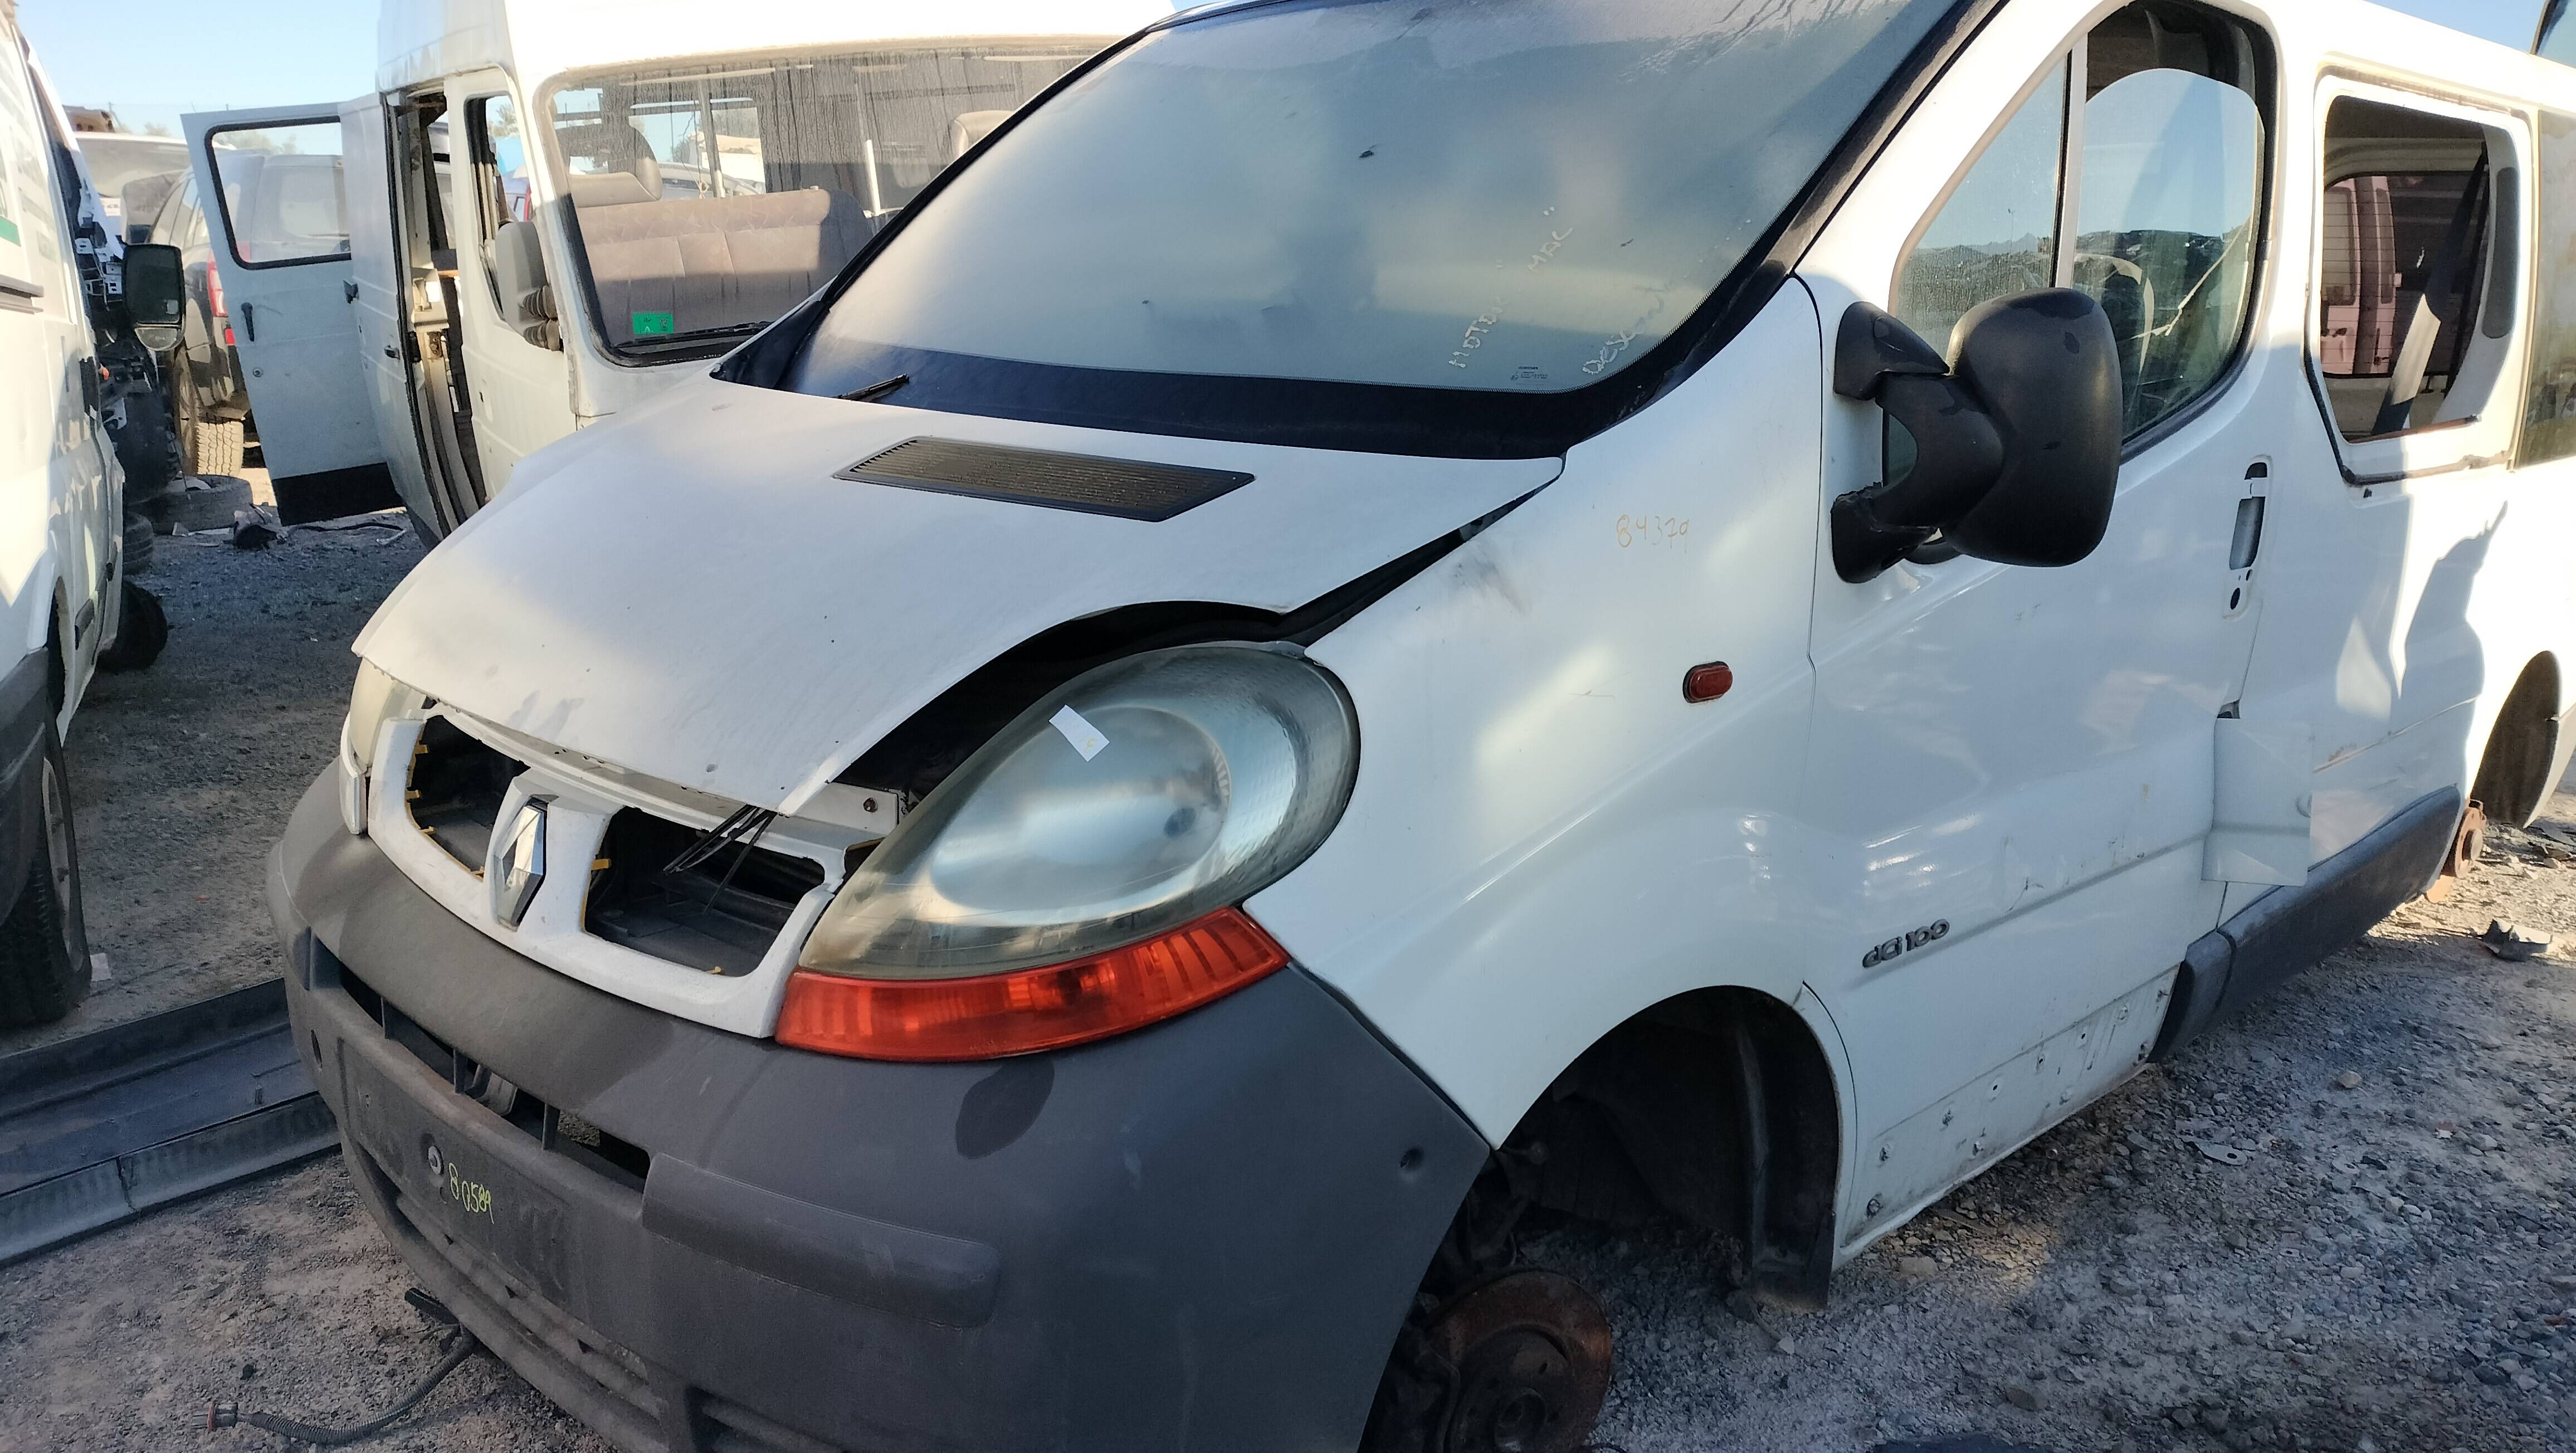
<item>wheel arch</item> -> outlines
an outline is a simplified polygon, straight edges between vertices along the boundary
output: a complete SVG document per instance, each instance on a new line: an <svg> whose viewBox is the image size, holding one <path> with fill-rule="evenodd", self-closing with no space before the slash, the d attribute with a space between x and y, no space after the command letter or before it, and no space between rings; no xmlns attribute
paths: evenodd
<svg viewBox="0 0 2576 1453"><path fill-rule="evenodd" d="M2566 771L2576 735L2568 730L2568 681L2555 652L2542 651L2524 665L2492 724L2468 794L2482 805L2489 819L2518 827L2526 826L2540 814Z"/></svg>
<svg viewBox="0 0 2576 1453"><path fill-rule="evenodd" d="M1733 1241L1733 1279L1760 1295L1793 1305L1821 1307L1835 1259L1835 1228L1850 1134L1846 1095L1829 1019L1820 1027L1799 1005L1759 989L1728 985L1689 989L1620 1022L1573 1059L1525 1114L1502 1148L1503 1158L1524 1162L1533 1201L1554 1210L1615 1225L1634 1225L1664 1214L1719 1233Z"/></svg>

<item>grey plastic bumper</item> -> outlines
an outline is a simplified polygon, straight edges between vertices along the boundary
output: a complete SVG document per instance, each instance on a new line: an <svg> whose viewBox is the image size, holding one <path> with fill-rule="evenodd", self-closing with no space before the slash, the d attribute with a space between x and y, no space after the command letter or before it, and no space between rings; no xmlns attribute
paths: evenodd
<svg viewBox="0 0 2576 1453"><path fill-rule="evenodd" d="M271 863L271 904L296 962L288 984L299 1044L345 1128L353 1180L416 1274L533 1383L627 1449L1323 1450L1352 1448L1412 1290L1488 1148L1471 1127L1323 987L1293 968L1170 1024L1075 1051L980 1065L898 1065L818 1056L684 1022L589 988L517 956L437 906L366 841L345 834L327 778L304 797ZM652 1154L642 1190L562 1153L449 1085L416 1048L439 1040L552 1105Z"/></svg>

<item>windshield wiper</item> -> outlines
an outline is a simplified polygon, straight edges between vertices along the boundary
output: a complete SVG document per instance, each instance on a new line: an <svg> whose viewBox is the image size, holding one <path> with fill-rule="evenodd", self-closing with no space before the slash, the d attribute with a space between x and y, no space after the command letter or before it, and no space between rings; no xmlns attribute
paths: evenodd
<svg viewBox="0 0 2576 1453"><path fill-rule="evenodd" d="M879 401L907 386L911 381L909 374L900 374L839 395L844 401L873 402Z"/></svg>

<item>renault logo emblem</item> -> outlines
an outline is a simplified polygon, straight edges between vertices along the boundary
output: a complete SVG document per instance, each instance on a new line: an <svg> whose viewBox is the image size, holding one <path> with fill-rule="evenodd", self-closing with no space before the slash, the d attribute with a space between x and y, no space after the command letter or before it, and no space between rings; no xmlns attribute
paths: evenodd
<svg viewBox="0 0 2576 1453"><path fill-rule="evenodd" d="M546 807L541 801L528 800L514 814L492 865L495 914L504 925L517 928L534 899L546 874Z"/></svg>

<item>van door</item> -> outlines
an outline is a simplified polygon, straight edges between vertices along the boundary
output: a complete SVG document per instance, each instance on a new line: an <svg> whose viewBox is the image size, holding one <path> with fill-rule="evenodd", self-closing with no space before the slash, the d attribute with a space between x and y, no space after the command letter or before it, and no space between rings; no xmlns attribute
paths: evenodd
<svg viewBox="0 0 2576 1453"><path fill-rule="evenodd" d="M541 266L531 271L523 263L543 257L530 181L533 164L518 107L505 76L495 70L453 81L449 93L453 191L450 212L458 239L458 320L473 406L476 444L486 491L497 496L520 457L571 432L574 426L568 365L553 307L530 307L523 282L546 286ZM506 248L523 261L510 288L502 284Z"/></svg>
<svg viewBox="0 0 2576 1453"><path fill-rule="evenodd" d="M337 105L189 114L184 119L218 267L226 285L240 361L281 517L289 523L392 507L399 503L374 420L370 370L361 364L345 191L343 126Z"/></svg>
<svg viewBox="0 0 2576 1453"><path fill-rule="evenodd" d="M2471 601L2508 517L2521 378L2525 196L2532 176L2529 132L2522 119L2336 77L2320 87L2317 194L2303 200L2320 209L2312 276L2317 303L2299 331L2316 376L2303 412L2304 437L2275 488L2267 551L2278 608L2262 624L2244 697L2246 718L2313 725L2311 862L2342 852L2420 798L2460 782L2483 744L2469 741L2481 692L2500 701L2525 663L2471 626Z"/></svg>
<svg viewBox="0 0 2576 1453"><path fill-rule="evenodd" d="M2007 11L1942 86L1954 104L1925 106L1803 265L1831 326L1854 299L1885 305L1939 349L1979 301L2051 286L2079 287L2101 302L2120 341L2128 440L2109 532L2092 557L2066 569L2011 567L1930 552L1857 585L1822 566L1811 645L1817 677L1805 814L1847 852L1861 886L1854 921L1835 941L1826 994L1859 1076L1860 1173L1847 1238L1884 1228L2127 1075L2153 1045L2182 950L2214 924L2223 887L2203 879L2219 721L2237 697L2255 626L2254 562L2231 550L2248 495L2263 488L2298 376L2248 345L2265 217L2266 73L2245 31L2214 13L2164 5L2119 11L2065 50L2054 10ZM1883 411L1829 398L1828 495L1869 486L1903 458L1883 446ZM2022 96L2000 119L1984 96Z"/></svg>
<svg viewBox="0 0 2576 1453"><path fill-rule="evenodd" d="M349 263L356 294L351 304L376 439L398 495L417 521L440 519L424 468L421 442L411 403L415 386L405 348L407 333L403 254L396 229L391 132L383 99L371 94L341 105L344 191L349 235Z"/></svg>

